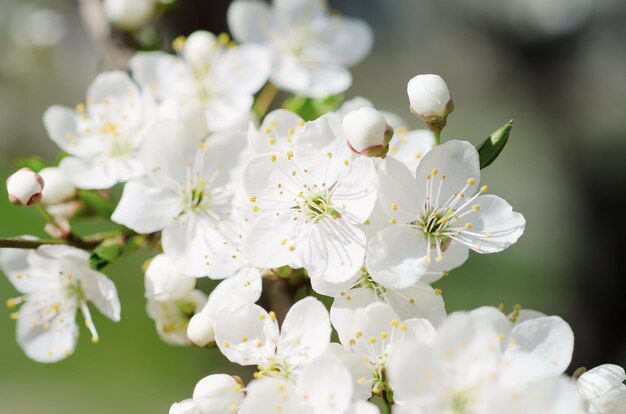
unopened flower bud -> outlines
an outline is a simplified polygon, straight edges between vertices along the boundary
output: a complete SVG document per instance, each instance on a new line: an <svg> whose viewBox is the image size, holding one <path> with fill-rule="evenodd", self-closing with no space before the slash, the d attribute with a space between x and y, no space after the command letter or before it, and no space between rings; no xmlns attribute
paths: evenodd
<svg viewBox="0 0 626 414"><path fill-rule="evenodd" d="M216 49L216 37L212 33L205 31L195 31L186 39L182 53L185 60L193 67L201 67L210 64Z"/></svg>
<svg viewBox="0 0 626 414"><path fill-rule="evenodd" d="M177 269L171 259L164 255L163 253L153 258L145 273L145 293L147 298L153 300L161 302L168 302L175 301L184 297L194 289L196 281L194 278L183 274Z"/></svg>
<svg viewBox="0 0 626 414"><path fill-rule="evenodd" d="M59 168L55 167L49 167L41 170L39 174L45 183L45 187L42 192L42 204L49 206L62 203L74 197L77 191L73 184L69 181Z"/></svg>
<svg viewBox="0 0 626 414"><path fill-rule="evenodd" d="M419 75L410 80L407 87L407 91L410 103L411 111L426 123L430 130L440 132L445 125L447 117L452 111L454 107L447 85L440 76L431 74Z"/></svg>
<svg viewBox="0 0 626 414"><path fill-rule="evenodd" d="M205 377L196 384L193 394L193 398L197 411L206 414L221 414L236 411L232 408L238 408L244 398L244 394L241 386L236 379L229 375L223 374L216 374Z"/></svg>
<svg viewBox="0 0 626 414"><path fill-rule="evenodd" d="M37 204L42 199L42 191L44 187L44 182L41 176L29 168L22 168L9 177L6 181L6 186L10 202L17 205L26 206Z"/></svg>
<svg viewBox="0 0 626 414"><path fill-rule="evenodd" d="M155 11L156 5L155 0L104 0L104 12L108 20L121 29L126 30L135 30L140 28L148 23Z"/></svg>
<svg viewBox="0 0 626 414"><path fill-rule="evenodd" d="M200 347L204 347L215 340L214 321L212 317L206 312L201 311L193 316L190 320L187 329L187 336L191 342Z"/></svg>
<svg viewBox="0 0 626 414"><path fill-rule="evenodd" d="M367 107L363 107L347 114L343 119L343 128L348 140L348 146L355 152L370 157L385 157L389 149L389 143L393 135L393 129L388 123L385 117L378 111L372 108Z"/></svg>

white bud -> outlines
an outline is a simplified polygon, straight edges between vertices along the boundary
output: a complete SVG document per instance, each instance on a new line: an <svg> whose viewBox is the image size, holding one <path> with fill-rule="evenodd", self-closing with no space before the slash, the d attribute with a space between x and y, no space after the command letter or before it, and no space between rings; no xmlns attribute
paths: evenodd
<svg viewBox="0 0 626 414"><path fill-rule="evenodd" d="M450 107L452 104L451 97L447 85L440 76L431 74L419 75L410 80L407 87L407 91L410 103L411 110L418 116L423 119L429 117L445 118L451 111Z"/></svg>
<svg viewBox="0 0 626 414"><path fill-rule="evenodd" d="M200 347L204 347L215 340L214 321L208 312L204 312L200 312L195 314L189 321L187 329L187 336L191 342Z"/></svg>
<svg viewBox="0 0 626 414"><path fill-rule="evenodd" d="M388 145L393 135L393 130L383 115L378 111L372 108L367 107L363 107L347 114L343 119L343 128L348 140L349 145L354 152L368 156L385 156L388 150Z"/></svg>
<svg viewBox="0 0 626 414"><path fill-rule="evenodd" d="M146 298L161 302L168 302L175 301L184 297L194 289L196 282L194 278L183 274L176 268L172 260L163 254L161 254L153 258L145 273L145 291Z"/></svg>
<svg viewBox="0 0 626 414"><path fill-rule="evenodd" d="M198 382L193 393L193 400L196 406L197 411L203 414L222 414L236 411L232 409L238 407L245 396L242 390L242 384L232 376L224 374L217 374L207 376Z"/></svg>
<svg viewBox="0 0 626 414"><path fill-rule="evenodd" d="M195 67L204 66L210 64L213 58L213 56L216 50L216 37L212 33L205 31L195 31L186 39L182 53L184 58L191 66Z"/></svg>
<svg viewBox="0 0 626 414"><path fill-rule="evenodd" d="M41 199L44 186L44 182L41 176L29 168L22 168L6 179L6 186L10 202L17 205L26 206L37 204Z"/></svg>
<svg viewBox="0 0 626 414"><path fill-rule="evenodd" d="M118 27L125 30L135 30L147 24L155 12L156 4L155 0L104 0L104 12L108 20Z"/></svg>
<svg viewBox="0 0 626 414"><path fill-rule="evenodd" d="M39 173L45 183L45 187L42 193L42 203L48 206L62 203L72 198L76 195L76 189L59 168L55 167L43 168Z"/></svg>

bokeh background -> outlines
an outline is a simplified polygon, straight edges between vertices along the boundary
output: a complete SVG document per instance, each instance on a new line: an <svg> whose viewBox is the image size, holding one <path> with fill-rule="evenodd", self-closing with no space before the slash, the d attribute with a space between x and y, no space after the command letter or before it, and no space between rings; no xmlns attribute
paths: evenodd
<svg viewBox="0 0 626 414"><path fill-rule="evenodd" d="M459 138L477 143L511 118L516 119L512 137L504 154L484 172L484 182L526 216L527 230L518 244L498 255L472 255L468 263L440 283L449 311L503 303L509 311L515 304L563 316L574 328L577 343L572 368L610 362L626 365L626 324L624 320L626 277L622 263L625 245L626 177L626 1L618 0L330 0L331 7L346 15L362 18L372 26L376 38L373 53L353 71L355 81L346 96L366 96L379 108L400 113L414 128L421 125L410 115L405 90L407 80L418 73L438 73L446 79L457 105L444 132L444 139ZM60 363L42 366L27 359L14 341L14 322L0 312L0 413L166 413L172 402L189 397L196 382L205 375L219 371L247 374L224 362L216 350L171 347L162 343L145 311L141 265L148 253L120 261L106 271L118 286L123 309L122 321L116 324L96 315L102 341L93 346L84 331L75 355ZM77 0L0 0L0 176L6 177L14 168L16 158L36 154L51 162L57 151L46 135L41 119L44 109L53 104L73 105L83 100L87 85L106 65L81 20ZM226 31L225 14L228 0L180 0L156 25L166 46L174 36L202 28L217 32ZM10 206L4 197L0 197L0 235L41 234L42 220L33 211ZM0 298L16 295L6 279L0 278Z"/></svg>

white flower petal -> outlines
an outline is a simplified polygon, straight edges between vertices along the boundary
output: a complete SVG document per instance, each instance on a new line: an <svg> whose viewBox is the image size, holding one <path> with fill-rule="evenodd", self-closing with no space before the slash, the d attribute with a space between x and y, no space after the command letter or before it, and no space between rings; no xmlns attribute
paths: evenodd
<svg viewBox="0 0 626 414"><path fill-rule="evenodd" d="M416 285L403 289L396 290L392 289L388 289L385 296L386 300L392 307L402 320L417 318L423 318L428 320L436 327L445 319L446 315L445 307L442 295L437 295L432 287L423 283L417 283Z"/></svg>
<svg viewBox="0 0 626 414"><path fill-rule="evenodd" d="M321 219L318 223L310 225L310 233L302 232L296 245L300 250L300 256L302 264L313 277L321 277L332 282L339 282L344 281L352 277L362 265L365 255L366 237L363 225L355 225L341 217L336 219L328 218Z"/></svg>
<svg viewBox="0 0 626 414"><path fill-rule="evenodd" d="M246 303L238 306L224 307L218 312L215 321L215 340L222 353L232 362L242 365L257 365L263 363L274 354L279 335L277 324L264 309L257 305Z"/></svg>
<svg viewBox="0 0 626 414"><path fill-rule="evenodd" d="M469 248L460 243L452 242L442 255L443 259L441 261L437 261L437 253L436 249L432 250L430 263L426 272L420 279L420 282L431 284L440 279L451 271L465 263L469 257Z"/></svg>
<svg viewBox="0 0 626 414"><path fill-rule="evenodd" d="M245 397L240 385L232 376L224 374L214 374L206 377L199 381L194 388L193 397L194 402L200 413L207 414L225 414L234 411L233 407L238 408Z"/></svg>
<svg viewBox="0 0 626 414"><path fill-rule="evenodd" d="M109 171L106 165L100 162L87 162L71 157L66 157L61 162L59 166L64 174L76 187L84 189L108 189L117 183L117 177Z"/></svg>
<svg viewBox="0 0 626 414"><path fill-rule="evenodd" d="M71 305L62 304L63 298L60 291L56 296L46 293L39 294L35 297L30 297L28 301L21 306L17 323L16 335L18 344L22 347L27 356L35 361L45 363L56 362L65 358L73 353L78 339L78 327L75 320L76 308ZM59 311L46 314L45 310L50 308L55 304L59 305Z"/></svg>
<svg viewBox="0 0 626 414"><path fill-rule="evenodd" d="M243 250L251 264L263 268L273 268L281 266L298 261L296 239L297 234L296 229L298 223L291 219L296 215L288 216L286 214L276 217L274 213L268 212L258 217L258 218L251 227L243 246Z"/></svg>
<svg viewBox="0 0 626 414"><path fill-rule="evenodd" d="M99 311L110 319L116 322L120 320L120 316L121 308L115 284L111 280L101 273L86 268L80 272L81 286L87 299L94 304Z"/></svg>
<svg viewBox="0 0 626 414"><path fill-rule="evenodd" d="M123 225L139 233L146 234L162 230L177 216L180 211L180 200L178 195L174 192L164 187L156 185L152 180L143 179L129 182L125 185L121 200L118 205L111 218L115 222Z"/></svg>
<svg viewBox="0 0 626 414"><path fill-rule="evenodd" d="M227 20L229 29L235 39L240 42L251 43L264 43L268 41L268 36L269 32L267 29L269 22L273 17L269 5L260 1L233 1L228 9Z"/></svg>
<svg viewBox="0 0 626 414"><path fill-rule="evenodd" d="M391 226L380 231L373 237L368 246L368 252L366 258L366 266L373 280L386 287L398 289L406 288L415 284L424 274L428 268L427 251L427 241L421 232L412 228L396 226Z"/></svg>
<svg viewBox="0 0 626 414"><path fill-rule="evenodd" d="M52 106L45 111L43 118L43 122L49 136L62 150L74 156L84 158L88 158L92 157L99 152L100 146L92 140L80 139L77 127L77 115L74 110L60 106Z"/></svg>
<svg viewBox="0 0 626 414"><path fill-rule="evenodd" d="M574 345L574 335L568 323L559 317L555 316L551 316L528 320L516 325L511 332L510 339L509 352L528 352L540 357L552 368L555 375L563 373L567 368L571 361Z"/></svg>
<svg viewBox="0 0 626 414"><path fill-rule="evenodd" d="M332 199L333 204L338 206L341 214L347 213L352 220L360 222L366 221L369 217L373 209L376 202L376 191L375 182L376 172L371 160L364 157L359 157L352 161L349 173L343 178L339 180L333 192Z"/></svg>
<svg viewBox="0 0 626 414"><path fill-rule="evenodd" d="M428 195L426 192L427 182L431 182L433 190L431 196L435 198L441 181L438 205L444 203L466 188L463 192L466 198L471 196L478 190L480 179L480 170L478 154L476 148L466 141L460 141L452 140L434 148L425 155L417 168L416 177L419 200L425 200ZM472 185L467 184L469 179L474 180ZM433 176L434 169L438 175ZM432 199L431 203L435 204L436 200ZM430 180L426 178L432 176Z"/></svg>
<svg viewBox="0 0 626 414"><path fill-rule="evenodd" d="M344 17L332 16L327 20L323 21L323 24L319 26L318 36L315 41L307 44L303 53L303 59L316 62L330 63L348 67L354 66L366 57L371 51L373 44L373 34L371 28L364 22L358 19Z"/></svg>
<svg viewBox="0 0 626 414"><path fill-rule="evenodd" d="M478 243L480 247L476 250L480 253L489 253L498 252L514 244L523 233L525 228L525 219L521 214L513 211L511 206L504 200L494 195L481 195L473 202L480 207L480 211L475 213L469 214L466 218L468 223L472 225L471 232L477 235L469 235L463 234L463 238Z"/></svg>
<svg viewBox="0 0 626 414"><path fill-rule="evenodd" d="M262 378L264 379L252 381L246 388L247 394L237 414L287 414L304 412L303 407L295 387L291 382L274 378Z"/></svg>
<svg viewBox="0 0 626 414"><path fill-rule="evenodd" d="M377 187L379 198L379 204L387 216L394 218L399 223L410 223L417 219L420 208L418 196L418 191L414 177L405 165L389 156L379 166L377 178Z"/></svg>
<svg viewBox="0 0 626 414"><path fill-rule="evenodd" d="M405 164L412 173L415 173L418 166L421 160L434 146L434 137L431 131L425 129L423 130L416 130L405 132L397 130L389 145L389 155L395 159Z"/></svg>
<svg viewBox="0 0 626 414"><path fill-rule="evenodd" d="M292 364L296 366L301 366L311 359L322 354L330 342L331 328L329 316L328 312L322 303L313 297L309 297L299 301L293 305L287 314L281 328L281 332L278 352Z"/></svg>
<svg viewBox="0 0 626 414"><path fill-rule="evenodd" d="M180 402L176 402L169 408L169 414L198 414L195 403L194 403L193 399L188 399Z"/></svg>
<svg viewBox="0 0 626 414"><path fill-rule="evenodd" d="M350 371L342 364L340 359L331 353L327 353L316 358L304 369L298 380L298 386L301 395L306 396L306 401L310 401L310 405L314 414L344 414L351 404L353 389L353 383Z"/></svg>

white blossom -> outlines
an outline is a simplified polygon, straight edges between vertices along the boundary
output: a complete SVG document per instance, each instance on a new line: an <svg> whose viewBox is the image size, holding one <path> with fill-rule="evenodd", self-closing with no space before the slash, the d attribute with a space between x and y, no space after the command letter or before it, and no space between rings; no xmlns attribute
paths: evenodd
<svg viewBox="0 0 626 414"><path fill-rule="evenodd" d="M190 345L191 343L187 335L188 324L191 318L206 304L207 300L206 294L199 290L195 289L176 299L162 300L148 299L146 307L147 313L155 322L159 337L166 343L172 345Z"/></svg>
<svg viewBox="0 0 626 414"><path fill-rule="evenodd" d="M414 284L428 269L434 251L436 262L443 262L446 252L451 245L458 244L480 253L499 252L517 241L523 232L525 221L522 215L513 211L509 204L498 196L484 194L487 190L487 185L479 188L480 170L477 151L470 143L462 141L450 141L428 152L417 168L415 177L402 163L388 157L379 168L377 185L380 205L393 225L380 230L369 243L366 264L373 279L384 286L400 288Z"/></svg>
<svg viewBox="0 0 626 414"><path fill-rule="evenodd" d="M103 5L104 12L108 20L118 27L127 30L136 30L147 24L156 10L156 0L104 0Z"/></svg>
<svg viewBox="0 0 626 414"><path fill-rule="evenodd" d="M244 146L245 135L237 131L217 133L208 137L201 111L182 112L179 119L163 119L155 122L149 130L150 139L142 149L142 158L146 166L147 176L127 183L120 201L111 219L143 234L162 231L161 240L164 251L183 273L194 276L207 276L219 279L232 275L242 267L236 248L239 238L229 219L234 191L232 186L233 170L238 166L239 156Z"/></svg>
<svg viewBox="0 0 626 414"><path fill-rule="evenodd" d="M365 253L366 236L363 224L368 218L374 206L376 195L374 184L374 166L368 158L360 157L355 159L345 143L345 138L336 124L338 120L331 116L325 116L307 124L299 139L296 150L283 153L276 152L259 155L250 160L244 172L244 185L257 216L244 243L244 250L251 264L263 268L272 268L290 264L304 267L311 277L320 277L330 281L341 281L350 278L361 267Z"/></svg>
<svg viewBox="0 0 626 414"><path fill-rule="evenodd" d="M413 78L408 82L407 91L410 102L411 111L423 119L428 119L432 117L441 118L445 118L451 109L452 102L449 90L444 80L439 75L426 74L428 75L419 75Z"/></svg>
<svg viewBox="0 0 626 414"><path fill-rule="evenodd" d="M164 302L175 301L185 296L194 289L196 283L195 279L180 272L174 264L172 260L164 254L160 254L151 259L150 263L145 273L145 294L146 298L157 301Z"/></svg>
<svg viewBox="0 0 626 414"><path fill-rule="evenodd" d="M244 394L242 384L239 379L225 374L214 374L204 378L197 383L194 390L192 398L179 402L173 404L170 409L169 414L229 414L237 412L240 404L244 398Z"/></svg>
<svg viewBox="0 0 626 414"><path fill-rule="evenodd" d="M139 52L131 59L130 64L133 78L143 87L152 91L158 99L162 101L168 98L175 98L196 103L202 106L209 131L221 131L234 126L248 117L253 103L253 96L268 79L270 67L269 55L264 49L254 45L233 46L226 35L215 36L208 32L199 31L191 34L180 50L180 56L175 56L160 52Z"/></svg>
<svg viewBox="0 0 626 414"><path fill-rule="evenodd" d="M149 122L154 111L154 103L150 94L139 90L125 72L101 72L88 88L86 104L78 104L74 109L58 106L52 106L46 110L43 120L49 136L61 149L71 155L61 160L60 167L65 176L78 188L91 189L107 189L119 182L123 182L141 176L144 172L138 157L138 151L144 139L144 129Z"/></svg>
<svg viewBox="0 0 626 414"><path fill-rule="evenodd" d="M0 266L12 284L23 295L7 300L10 308L21 304L19 311L12 314L13 318L17 320L17 341L29 358L39 362L55 362L65 358L74 352L79 332L75 314L80 311L90 332L94 343L98 342L99 337L92 319L88 303L92 304L104 315L114 321L120 321L120 306L115 285L104 275L91 269L89 265L89 253L72 247L57 245L46 245L33 250L5 249L0 250Z"/></svg>
<svg viewBox="0 0 626 414"><path fill-rule="evenodd" d="M372 32L364 22L351 18L329 15L324 0L302 0L296 1L274 0L272 7L261 1L243 1L239 0L232 3L228 11L228 22L230 30L238 41L265 45L272 51L273 61L271 76L271 81L279 87L295 94L315 98L320 98L341 93L349 87L352 81L351 74L346 68L357 64L368 54L372 46Z"/></svg>
<svg viewBox="0 0 626 414"><path fill-rule="evenodd" d="M324 352L330 341L331 328L328 313L323 304L314 298L308 297L294 304L287 314L280 330L274 313L266 311L256 304L244 303L222 308L217 314L215 322L215 339L220 350L230 361L243 365L257 365L261 376L274 376L287 379L297 376L302 368L312 359Z"/></svg>
<svg viewBox="0 0 626 414"><path fill-rule="evenodd" d="M393 129L388 123L385 117L379 112L372 108L364 107L349 113L343 117L343 128L348 140L349 147L357 153L367 156L379 157L385 156L389 148L389 143L393 135Z"/></svg>

